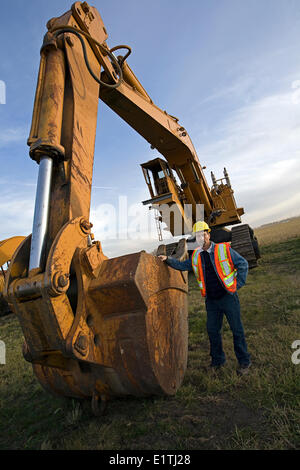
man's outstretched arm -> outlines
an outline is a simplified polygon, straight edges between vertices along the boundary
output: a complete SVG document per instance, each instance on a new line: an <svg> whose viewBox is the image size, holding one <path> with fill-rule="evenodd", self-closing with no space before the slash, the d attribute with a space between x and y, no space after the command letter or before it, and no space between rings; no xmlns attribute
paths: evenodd
<svg viewBox="0 0 300 470"><path fill-rule="evenodd" d="M179 261L176 259L169 256L159 255L159 258L166 262L166 264L167 264L174 269L182 271L192 271L192 263L191 258L188 259L183 261Z"/></svg>

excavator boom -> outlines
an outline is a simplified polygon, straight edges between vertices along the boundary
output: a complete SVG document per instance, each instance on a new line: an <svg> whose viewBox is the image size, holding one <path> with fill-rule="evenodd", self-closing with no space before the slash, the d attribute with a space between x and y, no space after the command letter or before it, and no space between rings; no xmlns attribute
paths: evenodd
<svg viewBox="0 0 300 470"><path fill-rule="evenodd" d="M99 97L142 136L164 157L141 165L152 199L143 202L158 206L162 204L175 205L185 224L195 222L197 204L203 205L205 220L209 220L212 227L239 223L243 209L236 206L228 176L210 189L190 137L178 120L155 105L126 62L131 48L122 45L109 48L106 42L108 34L99 12L85 2L75 2L69 11L49 21L41 50L41 56L31 128L28 140L30 157L39 165L39 169L32 234L24 240L15 252L6 275L4 293L19 319L25 339L23 351L24 357L33 364L34 372L43 386L51 392L67 396L91 398L93 409L97 414L97 403L114 396L173 395L182 382L187 364L187 295L188 291L187 274L173 270L156 257L143 251L110 259L103 253L100 242L94 240L89 219L94 151ZM192 205L192 217L185 217L184 204ZM174 220L165 220L169 230L175 235ZM124 57L113 53L120 49L128 50ZM151 171L155 188L151 187ZM179 186L173 172L179 177Z"/></svg>
<svg viewBox="0 0 300 470"><path fill-rule="evenodd" d="M6 277L5 294L19 319L25 339L23 350L24 357L33 364L34 371L41 384L50 392L67 396L91 398L94 410L97 414L97 403L114 396L173 395L181 384L187 365L187 275L170 269L161 260L143 251L110 259L104 254L99 241L94 241L89 216L98 101L103 89L129 88L124 83L122 68L106 43L107 31L97 10L86 3L75 2L70 11L47 22L48 31L43 41L30 136L28 140L30 157L39 165L39 170L32 235L25 239L14 254ZM166 126L169 118L158 111L164 117ZM156 108L147 101L152 110Z"/></svg>

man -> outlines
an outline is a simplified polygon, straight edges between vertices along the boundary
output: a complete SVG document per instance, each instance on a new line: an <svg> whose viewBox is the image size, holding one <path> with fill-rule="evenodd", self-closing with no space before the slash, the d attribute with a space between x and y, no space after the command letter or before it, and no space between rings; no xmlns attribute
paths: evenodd
<svg viewBox="0 0 300 470"><path fill-rule="evenodd" d="M197 221L193 228L196 237L197 247L190 258L184 261L180 261L160 254L159 258L166 262L172 268L183 271L194 271L201 293L205 300L207 315L207 328L210 344L211 365L212 369L219 369L224 365L226 360L222 345L221 331L224 313L233 334L234 351L239 364L237 374L242 375L247 373L251 364L240 314L240 305L237 290L245 284L248 272L248 262L226 243L216 244L210 240L210 228L204 221Z"/></svg>

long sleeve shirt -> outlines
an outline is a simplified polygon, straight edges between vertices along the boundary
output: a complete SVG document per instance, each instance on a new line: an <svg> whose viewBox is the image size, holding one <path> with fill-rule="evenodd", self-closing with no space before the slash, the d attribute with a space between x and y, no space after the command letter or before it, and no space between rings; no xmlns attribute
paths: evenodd
<svg viewBox="0 0 300 470"><path fill-rule="evenodd" d="M232 260L234 266L237 270L237 289L240 289L246 282L248 271L248 264L247 260L234 250L230 246L230 252ZM165 262L171 267L177 270L193 272L192 261L191 257L188 259L183 261L179 261L176 259L168 256ZM214 257L215 242L211 242L211 245L207 251L209 254L211 262L221 283L216 267ZM205 265L203 262L204 266L204 278L205 276Z"/></svg>

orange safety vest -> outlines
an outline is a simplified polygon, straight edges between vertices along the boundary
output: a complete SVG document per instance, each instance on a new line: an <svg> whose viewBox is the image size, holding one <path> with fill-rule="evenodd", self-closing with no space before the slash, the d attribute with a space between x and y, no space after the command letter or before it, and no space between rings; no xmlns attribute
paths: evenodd
<svg viewBox="0 0 300 470"><path fill-rule="evenodd" d="M227 291L234 293L236 290L237 284L236 279L237 271L234 266L232 260L230 252L230 247L229 243L220 243L215 245L214 250L214 258L217 271L218 275ZM198 248L193 251L192 258L192 265L202 296L205 297L206 295L206 290L201 257L201 250L202 249Z"/></svg>

